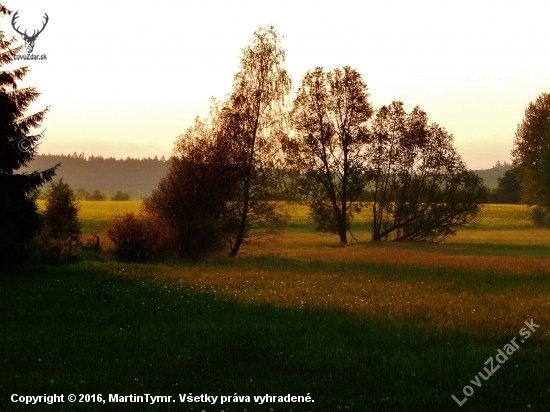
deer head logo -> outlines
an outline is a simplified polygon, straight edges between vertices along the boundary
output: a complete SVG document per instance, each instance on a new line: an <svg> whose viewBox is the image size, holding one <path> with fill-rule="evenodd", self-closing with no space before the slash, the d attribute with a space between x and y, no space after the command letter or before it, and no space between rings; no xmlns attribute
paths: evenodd
<svg viewBox="0 0 550 412"><path fill-rule="evenodd" d="M19 31L19 27L15 28L15 22L18 17L18 12L17 10L12 19L12 26L17 33L19 33L25 42L25 45L27 53L32 53L34 46L36 40L39 34L43 31L47 24L49 19L48 15L45 12L45 22L43 22L43 26L39 31L34 30L32 35L28 35L26 30L23 32Z"/></svg>

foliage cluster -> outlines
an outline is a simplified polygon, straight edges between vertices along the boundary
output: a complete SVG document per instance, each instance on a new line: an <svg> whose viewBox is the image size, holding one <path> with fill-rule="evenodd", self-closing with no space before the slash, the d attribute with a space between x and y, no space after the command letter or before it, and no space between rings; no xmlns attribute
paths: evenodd
<svg viewBox="0 0 550 412"><path fill-rule="evenodd" d="M517 171L521 179L521 189L522 199L531 205L535 204L546 208L550 207L550 93L542 93L535 101L530 103L526 109L523 121L518 126L515 134L513 155L517 166Z"/></svg>
<svg viewBox="0 0 550 412"><path fill-rule="evenodd" d="M517 168L510 168L509 170L505 171L503 176L498 178L498 186L489 193L488 202L491 203L495 203L516 204L521 202L521 184L518 178L518 172Z"/></svg>
<svg viewBox="0 0 550 412"><path fill-rule="evenodd" d="M122 192L123 191L118 190L117 191L111 198L111 200L116 201L128 201L130 198L130 194Z"/></svg>
<svg viewBox="0 0 550 412"><path fill-rule="evenodd" d="M80 238L81 230L81 224L78 218L80 207L72 189L61 179L52 183L49 190L46 194L45 205L45 209L41 214L41 220L42 226L38 236L38 243L44 260L51 263L62 263L75 258L81 244Z"/></svg>
<svg viewBox="0 0 550 412"><path fill-rule="evenodd" d="M147 212L159 217L170 228L177 252L181 255L194 259L206 253L216 252L223 248L222 239L228 232L230 226L235 224L229 217L231 205L228 200L232 198L236 189L234 184L236 169L231 163L226 149L217 143L208 124L196 119L195 123L177 142L175 152L170 164L168 173L160 182L158 187L151 196L144 201L144 207Z"/></svg>
<svg viewBox="0 0 550 412"><path fill-rule="evenodd" d="M144 213L138 214L132 212L128 212L117 216L108 224L106 231L109 238L115 245L116 257L124 261L141 262L147 262L155 260L165 256L170 251L171 243L169 241L167 228L152 215Z"/></svg>
<svg viewBox="0 0 550 412"><path fill-rule="evenodd" d="M521 200L530 205L536 205L532 212L532 217L535 224L539 226L550 226L550 93L541 93L534 102L530 102L525 111L524 119L518 126L515 134L513 154L515 165L515 173L518 178L521 188Z"/></svg>

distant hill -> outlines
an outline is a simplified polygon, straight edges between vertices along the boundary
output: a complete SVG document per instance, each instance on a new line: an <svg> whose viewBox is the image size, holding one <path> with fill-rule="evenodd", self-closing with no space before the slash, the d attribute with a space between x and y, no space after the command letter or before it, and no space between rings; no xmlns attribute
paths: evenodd
<svg viewBox="0 0 550 412"><path fill-rule="evenodd" d="M168 162L163 158L149 158L137 159L129 158L125 159L105 158L101 156L90 156L86 158L83 153L79 155L75 153L71 155L37 155L29 166L28 171L43 170L51 167L60 162L55 179L57 180L61 178L74 190L81 187L90 192L97 190L111 192L131 188L137 189L148 195L157 187L160 178L164 176L167 170Z"/></svg>
<svg viewBox="0 0 550 412"><path fill-rule="evenodd" d="M158 159L159 157L138 159L130 158L125 159L105 158L101 156L90 156L86 158L83 153L79 155L75 153L71 155L37 155L27 170L30 171L47 169L61 162L61 167L57 170L56 180L61 178L75 190L81 187L90 192L96 190L111 192L132 188L149 195L157 186L160 179L166 174L169 160L164 158ZM490 188L495 188L498 183L498 178L502 177L506 171L512 166L506 162L497 162L491 169L474 170Z"/></svg>
<svg viewBox="0 0 550 412"><path fill-rule="evenodd" d="M482 178L485 184L491 188L495 188L498 184L498 178L502 177L506 171L510 169L511 165L506 162L502 163L499 160L491 169L472 170Z"/></svg>

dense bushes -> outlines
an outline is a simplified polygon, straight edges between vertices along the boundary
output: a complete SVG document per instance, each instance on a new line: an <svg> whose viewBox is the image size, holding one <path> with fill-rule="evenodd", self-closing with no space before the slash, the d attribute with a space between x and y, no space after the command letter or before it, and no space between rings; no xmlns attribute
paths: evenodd
<svg viewBox="0 0 550 412"><path fill-rule="evenodd" d="M144 213L140 214L130 213L116 216L110 223L107 228L107 235L114 244L115 248L116 257L122 260L136 262L144 262L156 260L166 255L171 249L171 245L169 233L166 227L156 218L151 214Z"/></svg>
<svg viewBox="0 0 550 412"><path fill-rule="evenodd" d="M531 217L535 226L538 227L550 227L550 209L539 206L536 206L531 209Z"/></svg>

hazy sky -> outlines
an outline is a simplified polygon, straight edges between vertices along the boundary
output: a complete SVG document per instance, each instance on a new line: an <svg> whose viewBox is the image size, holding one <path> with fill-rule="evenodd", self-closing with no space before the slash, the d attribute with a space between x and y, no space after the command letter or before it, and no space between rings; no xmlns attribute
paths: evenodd
<svg viewBox="0 0 550 412"><path fill-rule="evenodd" d="M207 117L211 96L222 99L230 92L243 47L247 46L258 26L272 25L284 40L282 44L287 56L286 66L297 89L306 70L321 66L328 70L348 64L361 73L370 90L371 101L376 108L396 100L403 100L407 112L417 105L427 112L430 121L438 123L454 135L455 145L471 168L489 168L498 160L509 160L516 126L523 119L525 107L542 92L550 92L550 1L417 1L411 0L381 1L219 1L110 1L0 0L11 11L19 10L19 24L30 33L40 27L44 11L49 15L49 23L36 41L34 55L47 54L47 60L30 62L31 72L20 86L35 86L42 95L31 109L38 110L49 104L52 109L43 126L47 128L40 153L81 153L117 157L169 156L175 140L192 122L196 116ZM0 18L0 29L12 36L11 17Z"/></svg>

